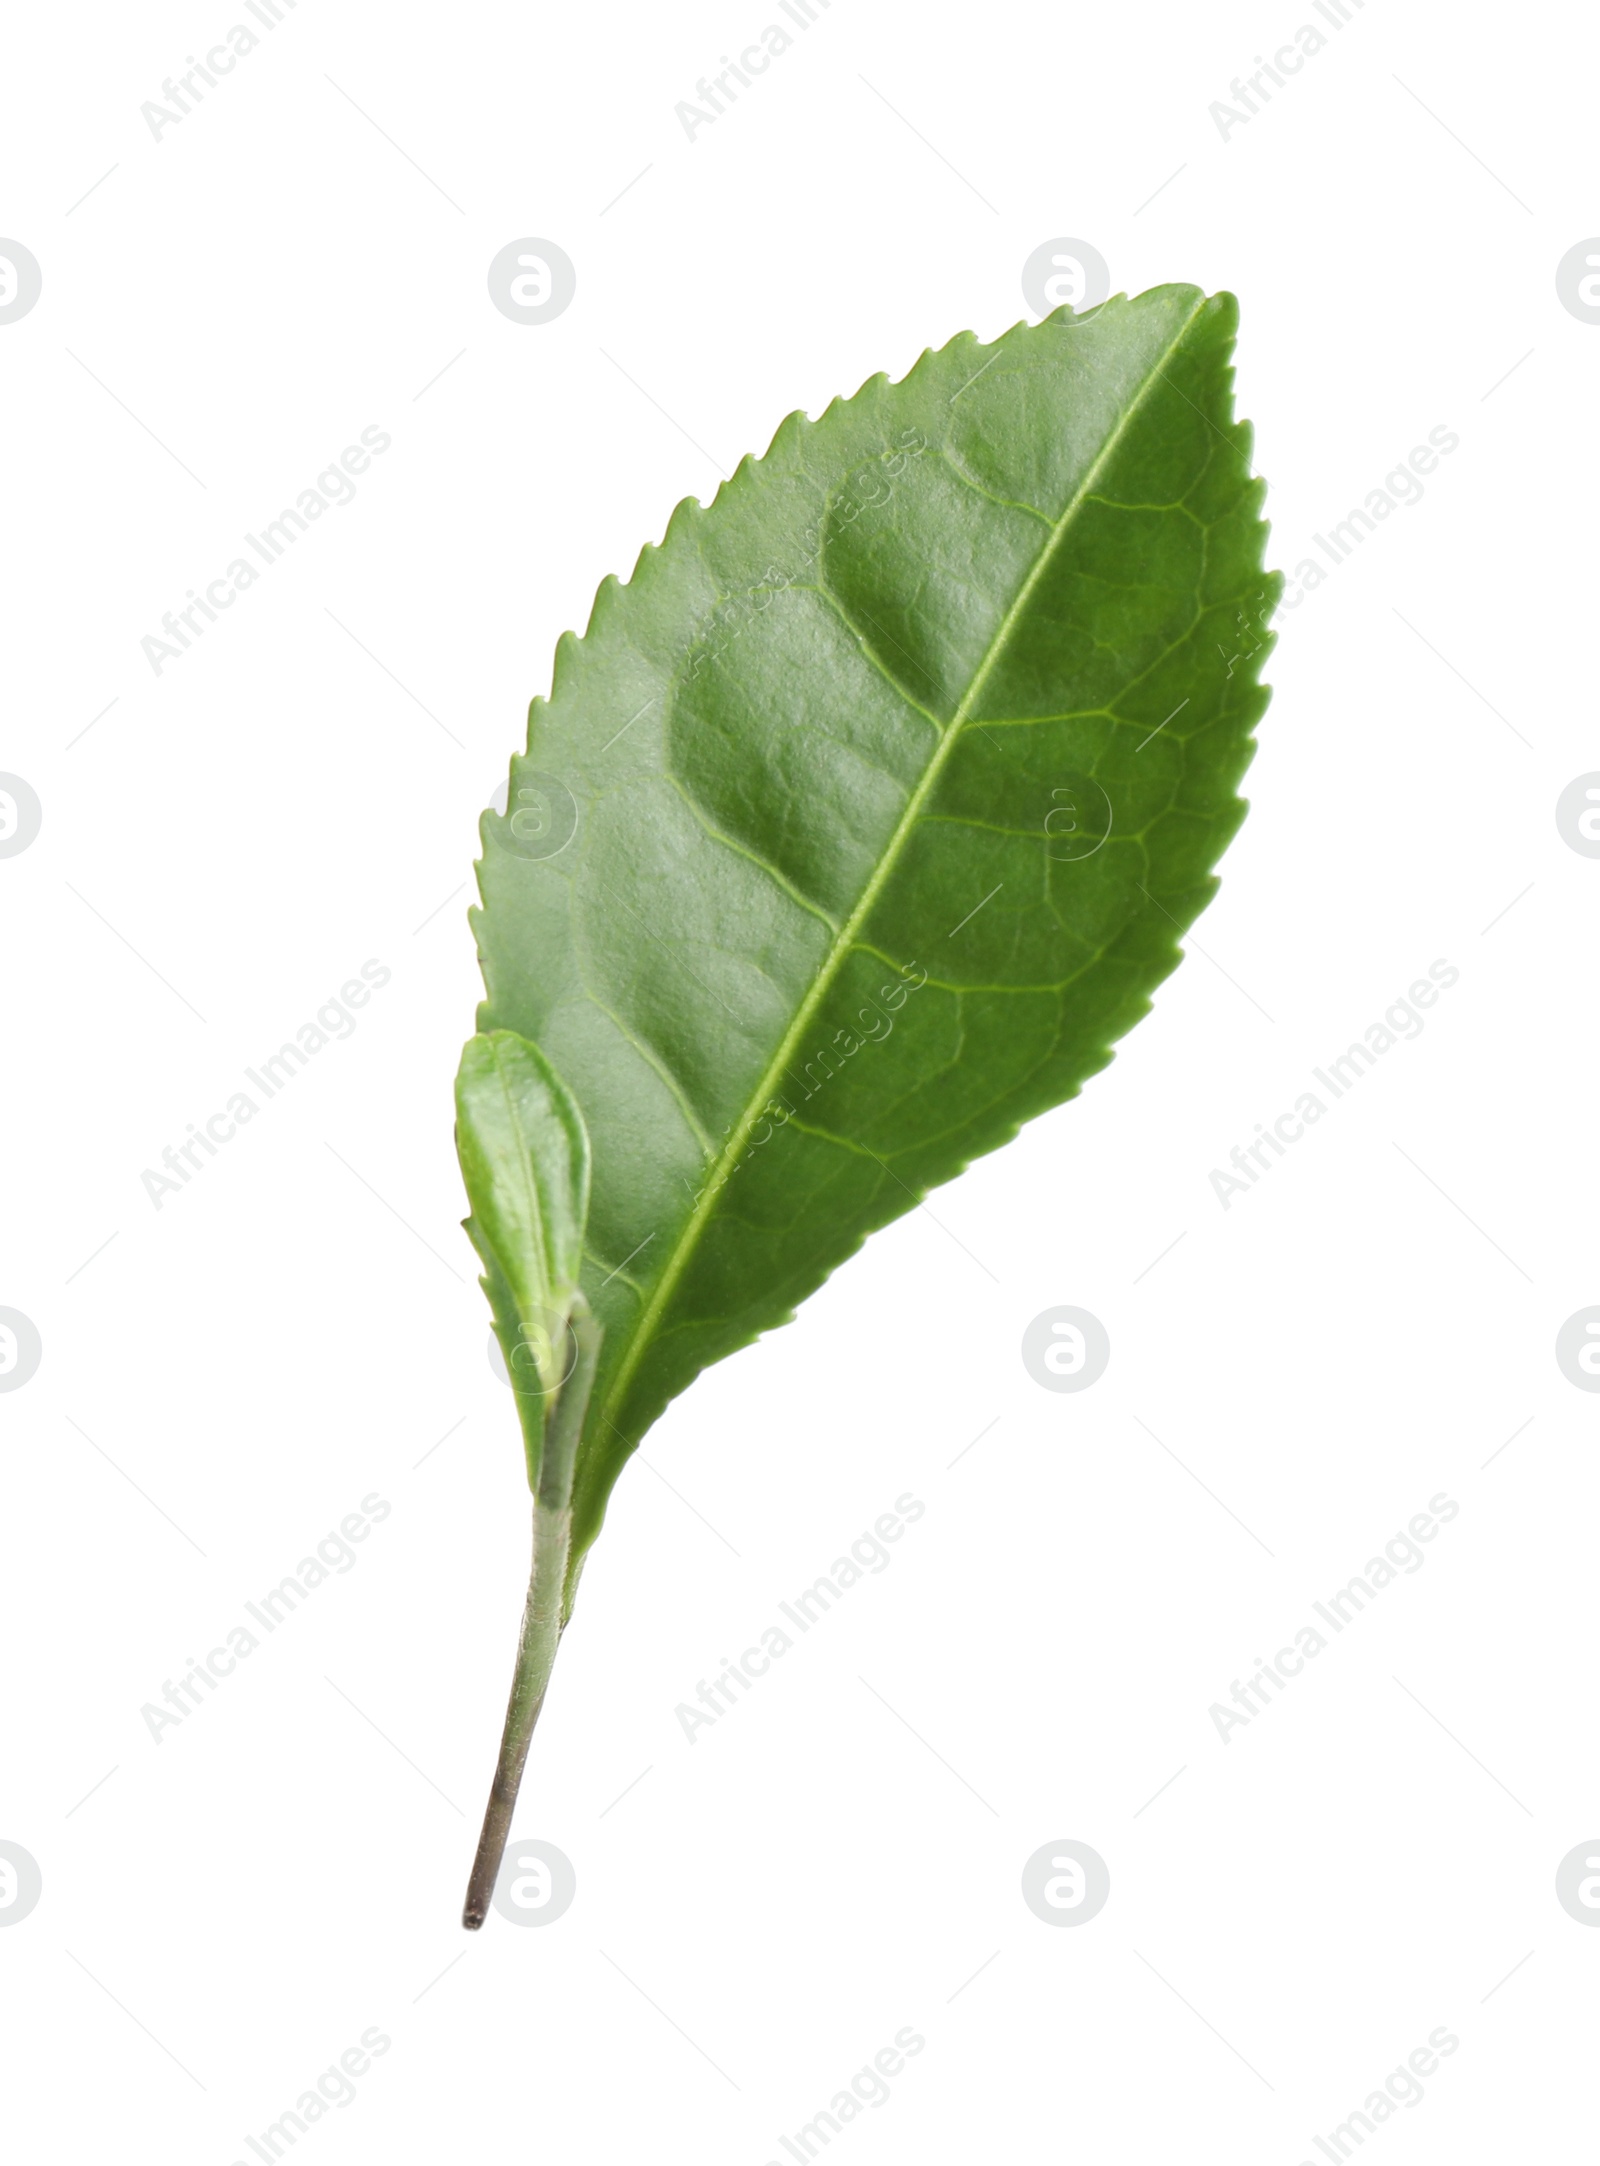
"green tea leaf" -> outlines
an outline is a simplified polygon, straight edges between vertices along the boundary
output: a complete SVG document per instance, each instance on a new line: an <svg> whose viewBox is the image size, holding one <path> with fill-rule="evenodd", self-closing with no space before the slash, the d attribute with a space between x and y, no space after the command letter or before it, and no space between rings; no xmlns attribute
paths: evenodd
<svg viewBox="0 0 1600 2166"><path fill-rule="evenodd" d="M962 335L893 384L880 375L815 422L794 414L707 506L683 503L627 584L603 583L585 637L559 642L551 698L534 702L505 817L486 815L476 930L487 991L479 1025L536 1040L570 1084L592 1141L595 1168L582 1280L605 1333L572 1495L572 1571L594 1538L619 1467L663 1408L704 1367L781 1322L863 1239L1094 1075L1179 959L1178 937L1215 890L1211 868L1244 814L1237 791L1267 697L1256 681L1280 581L1263 575L1262 484L1250 476L1250 431L1232 419L1233 299L1173 286L1011 331L988 347ZM523 1229L504 1212L479 1248L520 1299L506 1244Z"/></svg>
<svg viewBox="0 0 1600 2166"><path fill-rule="evenodd" d="M567 1089L538 1048L507 1030L498 1030L467 1041L456 1080L457 1148L472 1213L465 1227L483 1263L495 1328L514 1385L536 1437L530 1440L530 1480L537 1473L537 1435L542 1432L542 1400L558 1389L570 1364L569 1321L579 1285L590 1182L589 1143L582 1116Z"/></svg>

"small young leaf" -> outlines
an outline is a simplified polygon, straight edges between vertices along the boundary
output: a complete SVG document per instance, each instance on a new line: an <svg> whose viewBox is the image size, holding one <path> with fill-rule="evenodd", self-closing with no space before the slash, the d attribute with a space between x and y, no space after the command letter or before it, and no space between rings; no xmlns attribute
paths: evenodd
<svg viewBox="0 0 1600 2166"><path fill-rule="evenodd" d="M579 1285L590 1182L589 1144L581 1112L538 1047L506 1030L474 1036L464 1048L456 1082L457 1148L472 1214L464 1224L484 1267L495 1327L520 1404L542 1434L540 1401L559 1388L569 1361L569 1321ZM530 1480L535 1476L537 1448L530 1440Z"/></svg>

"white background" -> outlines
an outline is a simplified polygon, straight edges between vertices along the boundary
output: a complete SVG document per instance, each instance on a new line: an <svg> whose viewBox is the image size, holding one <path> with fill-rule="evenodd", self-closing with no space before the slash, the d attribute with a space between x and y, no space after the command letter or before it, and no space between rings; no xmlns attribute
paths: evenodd
<svg viewBox="0 0 1600 2166"><path fill-rule="evenodd" d="M841 0L693 143L673 106L779 13L769 2L614 11L302 5L157 142L139 106L246 14L214 4L12 17L0 229L39 257L44 298L0 335L8 634L3 755L43 801L40 839L0 867L9 1062L1 1298L39 1326L43 1364L3 1408L5 1733L0 1832L40 1861L43 1901L0 1941L6 2112L18 2156L229 2164L372 2025L393 2044L294 2156L765 2162L905 2025L927 2044L827 2156L1299 2162L1441 2024L1460 2047L1368 2143L1398 2162L1556 2155L1587 2117L1599 1941L1556 1904L1556 1863L1598 1831L1595 1401L1556 1368L1557 1327L1600 1295L1593 1152L1595 863L1561 842L1554 800L1600 760L1592 653L1593 385L1600 335L1558 303L1555 264L1600 224L1593 174L1594 31L1573 12L1369 4L1336 36L1309 5L946 11ZM1021 263L1054 235L1092 240L1123 291L1181 278L1241 296L1240 394L1270 486L1271 562L1290 570L1438 424L1462 440L1432 479L1280 623L1248 817L1187 961L1105 1076L868 1246L782 1333L702 1378L625 1472L558 1667L517 1823L573 1859L578 1899L544 1930L456 1925L500 1720L526 1563L527 1503L510 1398L491 1372L451 1146L449 1084L479 989L465 913L476 820L593 589L778 424L967 327L991 338L1023 314ZM893 1554L726 1719L688 1744L673 1711L905 1491L927 1506ZM393 448L191 651L153 675L139 642L371 424ZM1282 1163L1224 1212L1208 1177L1439 957L1460 983ZM1225 1745L1207 1711L1441 1490L1460 1515L1272 1707ZM358 1022L157 1212L140 1179L371 956L393 972ZM371 1492L392 1514L198 1712L154 1742L139 1712ZM1018 1355L1028 1320L1067 1301L1105 1320L1112 1365L1081 1397L1042 1392ZM520 235L557 240L577 265L576 302L534 329L489 306L488 260ZM1081 1930L1051 1930L1020 1899L1023 1860L1067 1836L1107 1859L1111 1901ZM1329 44L1225 142L1207 107L1308 21Z"/></svg>

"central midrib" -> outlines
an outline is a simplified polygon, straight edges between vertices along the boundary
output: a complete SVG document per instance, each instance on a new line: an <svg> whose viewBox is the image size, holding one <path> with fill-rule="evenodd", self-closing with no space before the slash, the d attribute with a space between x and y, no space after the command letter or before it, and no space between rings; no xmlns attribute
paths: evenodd
<svg viewBox="0 0 1600 2166"><path fill-rule="evenodd" d="M651 1295L607 1393L600 1415L609 1427L653 1338L655 1325L680 1280L729 1173L736 1164L762 1111L777 1085L896 866L905 841L917 823L989 675L1055 551L1150 392L1206 304L1203 294L1146 376L1088 469L1040 550L984 654L856 907L839 931L825 961L718 1158Z"/></svg>

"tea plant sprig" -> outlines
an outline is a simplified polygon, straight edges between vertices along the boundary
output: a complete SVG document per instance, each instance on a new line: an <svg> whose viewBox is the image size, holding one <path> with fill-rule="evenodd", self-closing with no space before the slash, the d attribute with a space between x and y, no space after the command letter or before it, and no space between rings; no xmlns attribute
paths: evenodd
<svg viewBox="0 0 1600 2166"><path fill-rule="evenodd" d="M1096 1074L1180 958L1179 937L1214 893L1213 866L1245 813L1238 790L1268 696L1257 680L1281 580L1268 574L1249 428L1232 418L1233 299L1175 285L1014 329L986 347L964 333L894 383L880 375L814 422L794 413L706 506L684 502L627 582L601 585L586 634L559 641L550 698L534 700L504 815L485 815L475 927L487 994L457 1083L458 1140L484 1282L517 1397L534 1506L533 1567L505 1733L464 1920L482 1923L561 1628L619 1471L659 1413L706 1367L779 1324L868 1236Z"/></svg>

